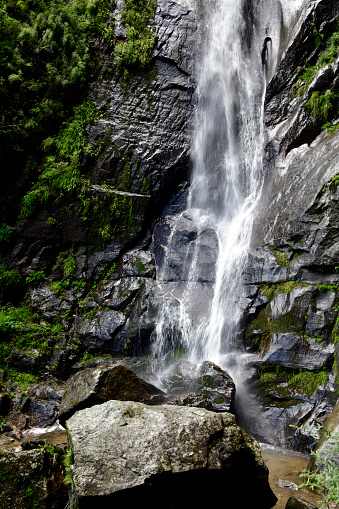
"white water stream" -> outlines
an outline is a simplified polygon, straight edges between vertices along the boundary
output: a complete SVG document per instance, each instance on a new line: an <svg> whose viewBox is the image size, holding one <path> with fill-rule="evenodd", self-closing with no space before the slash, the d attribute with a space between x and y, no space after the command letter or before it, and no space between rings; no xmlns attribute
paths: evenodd
<svg viewBox="0 0 339 509"><path fill-rule="evenodd" d="M206 42L197 90L198 102L192 151L193 171L187 210L175 219L167 246L167 256L158 276L164 295L162 308L159 314L153 350L154 358L161 360L170 352L181 346L185 348L187 359L196 364L204 360L211 361L228 371L233 378L240 395L244 373L244 367L250 357L236 345L243 297L243 274L249 250L255 209L259 202L263 183L263 172L264 126L263 119L266 69L263 63L263 50L266 32L259 29L262 5L268 2L250 2L243 0L218 0L210 17L206 33ZM180 254L183 264L187 266L184 281L180 283L180 292L175 294L174 285L168 285L169 276L173 263L173 251L179 248L175 245L176 233L184 219L194 226L192 240ZM209 252L206 248L206 234L210 243L216 243L217 254L214 274L210 282L204 280L203 274ZM268 52L272 41L268 37L267 46Z"/></svg>

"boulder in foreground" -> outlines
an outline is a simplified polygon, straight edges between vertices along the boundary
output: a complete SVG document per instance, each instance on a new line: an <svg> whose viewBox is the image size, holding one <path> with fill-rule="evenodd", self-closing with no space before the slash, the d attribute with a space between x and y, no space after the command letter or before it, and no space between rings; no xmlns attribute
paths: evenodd
<svg viewBox="0 0 339 509"><path fill-rule="evenodd" d="M115 506L154 509L204 509L214 504L219 505L222 496L225 507L241 509L270 508L275 504L276 498L269 486L267 469L262 459L258 443L237 426L233 415L226 413L216 413L200 408L180 407L167 405L155 407L133 402L111 401L77 412L67 422L68 429L74 452L74 481L80 509L94 507L97 502L102 509Z"/></svg>

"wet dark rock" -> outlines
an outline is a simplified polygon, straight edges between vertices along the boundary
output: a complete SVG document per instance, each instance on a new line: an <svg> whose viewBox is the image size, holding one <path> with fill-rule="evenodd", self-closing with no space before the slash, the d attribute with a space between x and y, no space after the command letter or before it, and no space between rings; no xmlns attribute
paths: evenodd
<svg viewBox="0 0 339 509"><path fill-rule="evenodd" d="M145 278L140 292L137 299L131 307L130 313L126 322L119 333L116 339L124 346L117 354L124 354L130 356L149 354L152 339L152 335L158 322L159 312L161 308L163 296L153 280ZM173 296L169 297L171 301L170 305L174 313L180 304Z"/></svg>
<svg viewBox="0 0 339 509"><path fill-rule="evenodd" d="M128 277L105 283L101 286L96 297L96 302L100 303L110 309L121 310L134 300L137 295L141 293L140 290L144 288L146 284L144 278L134 277Z"/></svg>
<svg viewBox="0 0 339 509"><path fill-rule="evenodd" d="M268 86L266 96L266 106L265 110L267 122L269 126L277 125L280 122L291 115L295 106L291 100L291 88L298 78L298 74L297 70L301 62L311 65L315 65L319 51L314 38L314 27L321 33L326 35L335 29L336 21L339 15L339 10L338 6L327 0L322 0L314 6L314 9L306 11L293 40L285 52L278 68Z"/></svg>
<svg viewBox="0 0 339 509"><path fill-rule="evenodd" d="M79 372L69 379L60 407L59 421L62 424L76 412L80 410L106 401L115 399L123 401L137 401L152 404L158 404L164 402L164 392L136 376L132 371L119 364L120 365L94 368L90 368Z"/></svg>
<svg viewBox="0 0 339 509"><path fill-rule="evenodd" d="M10 364L16 369L21 372L33 372L37 370L40 366L42 362L41 356L38 350L22 351L14 349L10 355Z"/></svg>
<svg viewBox="0 0 339 509"><path fill-rule="evenodd" d="M277 383L274 389L269 389L263 394L258 386L258 381L253 383L256 387L256 394L255 398L257 407L261 407L260 412L260 422L252 427L257 437L271 444L300 451L304 453L309 453L313 450L315 442L319 439L319 426L323 425L328 417L333 411L337 398L337 392L335 380L335 372L330 372L324 384L317 387L313 394L309 396L303 391L289 390L286 383ZM300 426L301 430L289 426ZM262 398L263 404L258 399L258 395Z"/></svg>
<svg viewBox="0 0 339 509"><path fill-rule="evenodd" d="M22 451L23 450L28 450L37 449L46 445L46 441L41 439L30 439L32 440L23 441L21 444Z"/></svg>
<svg viewBox="0 0 339 509"><path fill-rule="evenodd" d="M107 352L114 349L114 338L127 319L123 313L113 310L101 310L99 309L95 312L93 317L89 317L78 315L75 320L73 327L73 331L80 340L81 346L83 351L87 351L92 354L97 353Z"/></svg>
<svg viewBox="0 0 339 509"><path fill-rule="evenodd" d="M206 395L197 393L187 393L189 394L184 394L180 396L173 398L166 402L169 405L173 405L193 407L204 408L207 410L213 411L213 406L211 401Z"/></svg>
<svg viewBox="0 0 339 509"><path fill-rule="evenodd" d="M331 342L327 341L323 341L319 343L316 339L310 337L306 338L293 333L274 333L267 342L265 349L261 352L260 359L260 363L271 365L280 365L292 369L301 369L313 371L319 371L325 367L330 367L334 360L335 345Z"/></svg>
<svg viewBox="0 0 339 509"><path fill-rule="evenodd" d="M10 399L9 394L5 393L0 393L0 416L6 416L8 413L10 409Z"/></svg>
<svg viewBox="0 0 339 509"><path fill-rule="evenodd" d="M169 395L180 395L192 392L206 396L212 404L213 411L220 412L225 412L230 410L235 393L235 386L233 381L229 375L223 370L212 362L205 361L198 366L186 361L180 361L179 363L170 368L162 375L161 381Z"/></svg>
<svg viewBox="0 0 339 509"><path fill-rule="evenodd" d="M336 313L333 308L336 295L334 291L326 291L317 296L309 308L308 311L305 331L307 335L325 338L330 337L336 317Z"/></svg>
<svg viewBox="0 0 339 509"><path fill-rule="evenodd" d="M139 403L111 401L76 413L66 422L74 450L74 477L80 508L89 507L100 500L100 507L107 508L116 503L122 506L146 508L171 507L201 509L220 500L220 485L225 491L229 505L241 509L268 508L274 506L276 499L268 485L268 472L261 457L259 445L236 425L234 417L228 414L217 414L204 409L172 406L150 407Z"/></svg>
<svg viewBox="0 0 339 509"><path fill-rule="evenodd" d="M29 410L29 418L30 426L35 427L45 427L52 426L56 421L58 417L58 413L60 402L58 401L48 401L34 400L31 404Z"/></svg>
<svg viewBox="0 0 339 509"><path fill-rule="evenodd" d="M197 282L213 283L215 279L215 270L218 251L218 241L216 233L212 228L205 228L199 232L190 212L185 212L178 216L163 216L155 226L153 236L153 240L150 248L155 253L160 272L159 277L165 281L187 281L188 276L194 254L197 264L195 276ZM171 247L170 251L166 253L166 263L164 266L164 252L171 234Z"/></svg>
<svg viewBox="0 0 339 509"><path fill-rule="evenodd" d="M16 392L10 401L10 408L8 414L10 420L19 430L23 430L29 427L45 427L52 426L56 422L58 415L58 411L64 390L56 386L50 386L42 384L28 389L28 396L24 395L20 392Z"/></svg>
<svg viewBox="0 0 339 509"><path fill-rule="evenodd" d="M89 140L101 142L104 148L96 163L91 176L94 183L99 180L112 184L116 189L124 185L122 176L127 174L125 169L127 161L130 169L128 190L134 193L152 194L151 203L164 204L164 197L169 197L175 186L184 181L188 172L190 140L192 129L194 73L193 62L191 56L192 48L197 47L200 39L197 23L197 11L182 4L159 0L155 18L158 41L150 69L144 73L134 77L125 91L122 85L122 79L118 74L106 75L106 69L113 68L112 56L107 52L102 70L104 78L99 87L93 83L93 99L100 107L107 105L102 119L89 128ZM118 6L116 10L119 16Z"/></svg>
<svg viewBox="0 0 339 509"><path fill-rule="evenodd" d="M317 507L302 499L301 498L292 496L288 500L286 504L285 509L317 509Z"/></svg>
<svg viewBox="0 0 339 509"><path fill-rule="evenodd" d="M30 288L30 297L32 304L34 310L38 310L48 317L55 316L58 309L60 310L61 300L53 291L48 285L44 286L40 286L36 288Z"/></svg>
<svg viewBox="0 0 339 509"><path fill-rule="evenodd" d="M26 509L31 506L37 509L64 509L68 500L67 488L64 482L61 456L52 454L43 448L39 448L31 450L19 452L10 452L2 451L0 458L0 468L3 478L7 482L1 482L0 487L0 493L1 507L4 509Z"/></svg>
<svg viewBox="0 0 339 509"><path fill-rule="evenodd" d="M123 255L122 262L121 275L119 271L119 275L122 277L138 276L139 277L149 277L154 278L156 273L156 269L154 256L150 251L138 250L133 250L135 251L130 251Z"/></svg>

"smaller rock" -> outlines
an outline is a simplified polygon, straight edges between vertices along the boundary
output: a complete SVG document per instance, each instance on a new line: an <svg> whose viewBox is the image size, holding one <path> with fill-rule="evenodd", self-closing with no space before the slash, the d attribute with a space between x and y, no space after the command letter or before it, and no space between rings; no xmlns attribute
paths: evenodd
<svg viewBox="0 0 339 509"><path fill-rule="evenodd" d="M77 316L74 323L72 331L79 337L83 351L87 351L90 353L101 353L108 350L111 346L112 340L127 319L123 313L113 310L98 310L92 318L88 319L81 316Z"/></svg>
<svg viewBox="0 0 339 509"><path fill-rule="evenodd" d="M206 395L197 393L190 393L175 397L167 402L167 404L172 405L184 406L193 407L204 408L211 411L213 410L213 406L210 400Z"/></svg>
<svg viewBox="0 0 339 509"><path fill-rule="evenodd" d="M61 425L76 412L82 409L111 400L130 401L135 401L150 404L158 404L164 402L165 398L165 394L161 390L141 379L132 371L120 364L115 366L108 366L91 369L86 369L76 374L70 379L61 403L59 418Z"/></svg>
<svg viewBox="0 0 339 509"><path fill-rule="evenodd" d="M285 509L317 509L317 507L302 499L293 496L289 498L285 507Z"/></svg>
<svg viewBox="0 0 339 509"><path fill-rule="evenodd" d="M155 277L156 271L155 265L155 261L154 257L152 253L148 251L138 250L127 252L123 257L122 274L123 277L130 276L134 276Z"/></svg>
<svg viewBox="0 0 339 509"><path fill-rule="evenodd" d="M45 440L37 439L35 440L31 440L25 441L21 443L21 446L23 450L29 450L36 449L40 447L43 447L46 443L46 441Z"/></svg>
<svg viewBox="0 0 339 509"><path fill-rule="evenodd" d="M168 393L174 396L179 396L189 393L194 393L206 396L210 401L212 405L213 411L220 412L229 411L235 394L235 386L233 381L227 373L215 364L209 361L205 361L198 366L183 360L168 370L162 378L162 382L167 389Z"/></svg>
<svg viewBox="0 0 339 509"><path fill-rule="evenodd" d="M58 416L59 402L57 401L48 401L34 400L30 407L29 413L30 421L30 425L34 427L45 427L52 426L56 421Z"/></svg>
<svg viewBox="0 0 339 509"><path fill-rule="evenodd" d="M278 486L281 488L287 488L296 491L298 491L298 486L294 483L290 481L281 479L279 479L278 482Z"/></svg>
<svg viewBox="0 0 339 509"><path fill-rule="evenodd" d="M10 357L10 365L19 371L28 372L33 372L38 366L40 358L40 353L36 350L24 351L16 350L12 350Z"/></svg>
<svg viewBox="0 0 339 509"><path fill-rule="evenodd" d="M278 364L291 369L303 369L313 371L319 371L323 368L332 364L335 350L335 345L327 340L319 343L313 338L307 338L294 333L275 333L271 335L270 341L262 352L261 359L263 363Z"/></svg>
<svg viewBox="0 0 339 509"><path fill-rule="evenodd" d="M0 415L2 416L6 416L8 413L10 409L10 399L8 394L6 393L0 393Z"/></svg>
<svg viewBox="0 0 339 509"><path fill-rule="evenodd" d="M68 497L67 488L64 481L64 469L62 463L61 456L53 454L43 448L14 452L10 451L2 451L0 458L0 469L2 476L2 481L6 481L0 483L0 491L1 509L26 509L30 508L39 509L61 509L67 506Z"/></svg>
<svg viewBox="0 0 339 509"><path fill-rule="evenodd" d="M12 439L16 440L20 441L21 439L21 432L18 430L13 430L9 432L8 431L7 436L10 438L14 438Z"/></svg>
<svg viewBox="0 0 339 509"><path fill-rule="evenodd" d="M13 431L13 427L11 423L9 422L5 423L1 426L1 431L6 433L12 431Z"/></svg>

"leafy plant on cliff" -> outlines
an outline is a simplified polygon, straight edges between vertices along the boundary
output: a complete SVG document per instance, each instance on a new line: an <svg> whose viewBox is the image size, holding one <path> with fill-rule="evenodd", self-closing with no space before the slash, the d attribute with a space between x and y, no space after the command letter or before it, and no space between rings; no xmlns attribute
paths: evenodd
<svg viewBox="0 0 339 509"><path fill-rule="evenodd" d="M104 24L110 2L106 0L73 0L69 2L62 0L7 0L1 3L0 13L0 142L2 149L0 156L4 159L10 151L22 152L26 149L31 153L31 143L37 148L40 140L48 134L55 132L60 124L67 119L74 105L79 103L84 92L91 59L93 35L100 35L107 38L110 28Z"/></svg>
<svg viewBox="0 0 339 509"><path fill-rule="evenodd" d="M327 92L324 94L322 94L318 91L314 91L311 96L307 103L305 104L305 108L315 119L319 119L323 121L327 120L332 109L333 109L334 103L338 96L331 92Z"/></svg>
<svg viewBox="0 0 339 509"><path fill-rule="evenodd" d="M294 90L296 90L296 96L302 96L311 82L315 76L318 70L329 64L333 63L336 59L338 55L339 49L339 31L333 33L329 40L328 40L325 48L320 52L315 66L298 67L298 72L301 73L298 80L292 88ZM323 44L324 40L323 38L316 38L316 43L319 47ZM313 25L313 33L315 36L314 29L315 27Z"/></svg>
<svg viewBox="0 0 339 509"><path fill-rule="evenodd" d="M74 459L73 448L71 447L65 452L63 456L62 461L65 471L65 483L68 484L73 484L72 466L74 463Z"/></svg>
<svg viewBox="0 0 339 509"><path fill-rule="evenodd" d="M156 40L155 31L151 21L154 19L156 7L156 0L125 0L125 6L121 14L121 23L126 29L126 40L119 42L115 48L115 53L117 60L117 69L124 72L124 78L127 79L129 72L135 68L146 68L151 59L152 53Z"/></svg>
<svg viewBox="0 0 339 509"><path fill-rule="evenodd" d="M3 223L1 227L0 228L0 243L3 242L4 242L8 243L13 232L14 228L4 223Z"/></svg>
<svg viewBox="0 0 339 509"><path fill-rule="evenodd" d="M85 155L95 155L95 149L92 145L88 144L85 132L86 127L101 115L93 102L89 100L85 103L75 108L73 118L65 124L59 133L56 137L50 137L44 140L43 144L46 155L42 168L42 172L38 180L24 197L22 201L21 214L22 218L29 217L32 213L39 205L46 204L52 197L57 203L61 197L68 193L76 192L77 196L82 198L83 209L86 209L86 202L84 196L86 186L88 182L86 178L80 173L80 166L82 159Z"/></svg>
<svg viewBox="0 0 339 509"><path fill-rule="evenodd" d="M13 348L20 350L36 350L45 356L50 354L53 344L60 340L63 329L62 325L57 322L48 322L40 315L31 311L29 307L16 307L9 304L0 307L0 331L2 338L0 345L0 364L9 366L9 358Z"/></svg>

